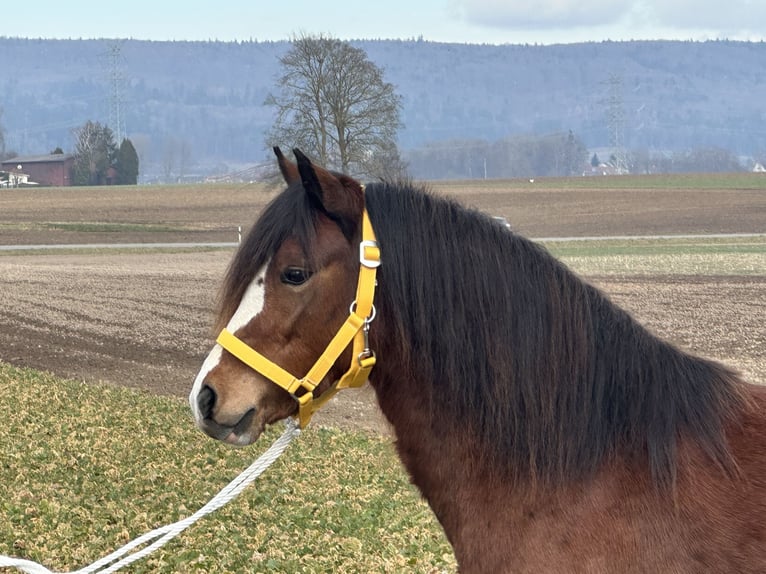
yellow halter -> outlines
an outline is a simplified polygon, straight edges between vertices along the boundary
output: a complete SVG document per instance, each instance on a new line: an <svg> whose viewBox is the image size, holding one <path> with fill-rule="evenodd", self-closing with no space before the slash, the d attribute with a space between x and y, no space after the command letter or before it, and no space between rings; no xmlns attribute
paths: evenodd
<svg viewBox="0 0 766 574"><path fill-rule="evenodd" d="M356 298L350 307L349 316L307 374L301 380L260 354L227 330L223 329L217 339L218 344L247 365L288 392L298 403L298 417L301 428L305 428L314 413L318 410L341 389L361 387L366 381L376 361L375 353L369 348L368 337L369 327L376 314L373 302L376 283L376 271L380 263L380 252L366 208L362 218L362 240L359 246L360 266ZM315 398L313 392L327 374L335 362L353 340L353 357L347 372L319 397ZM301 388L306 391L302 396L296 396L296 391Z"/></svg>

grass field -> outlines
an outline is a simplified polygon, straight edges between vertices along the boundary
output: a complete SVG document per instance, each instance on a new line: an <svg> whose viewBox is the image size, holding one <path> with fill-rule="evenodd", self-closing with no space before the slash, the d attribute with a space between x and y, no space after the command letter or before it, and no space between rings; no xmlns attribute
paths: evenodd
<svg viewBox="0 0 766 574"><path fill-rule="evenodd" d="M3 447L0 483L5 487L0 503L0 553L22 556L67 571L92 562L144 532L192 514L242 470L281 432L281 427L271 430L257 447L235 450L204 437L191 422L188 406L180 400L125 389L74 382L0 363L0 443ZM409 483L388 440L375 435L308 427L282 457L229 506L203 520L148 559L131 567L131 572L423 572L454 572L452 552L431 512Z"/></svg>
<svg viewBox="0 0 766 574"><path fill-rule="evenodd" d="M679 174L633 175L594 177L569 177L501 180L462 180L432 183L434 188L446 191L450 190L471 188L485 190L525 190L537 188L553 190L618 190L622 189L633 190L717 190L728 189L751 190L766 190L766 178L761 174L743 172L741 173L723 173L709 174L701 173Z"/></svg>
<svg viewBox="0 0 766 574"><path fill-rule="evenodd" d="M703 237L668 239L640 239L594 240L559 242L544 242L548 250L580 274L591 276L620 275L624 276L655 275L672 270L672 275L700 275L704 276L727 275L752 276L766 274L766 234L757 236L720 238Z"/></svg>
<svg viewBox="0 0 766 574"><path fill-rule="evenodd" d="M651 275L671 269L674 275L761 275L766 273L766 234L753 236L720 238L713 237L641 239L603 239L568 241L546 241L542 242L551 253L582 275ZM104 248L75 247L71 248L60 246L54 249L14 250L0 251L0 257L8 257L49 253L82 255L104 253ZM171 253L215 251L221 249L214 247L164 247L156 248L134 247L122 247L108 249L109 254Z"/></svg>

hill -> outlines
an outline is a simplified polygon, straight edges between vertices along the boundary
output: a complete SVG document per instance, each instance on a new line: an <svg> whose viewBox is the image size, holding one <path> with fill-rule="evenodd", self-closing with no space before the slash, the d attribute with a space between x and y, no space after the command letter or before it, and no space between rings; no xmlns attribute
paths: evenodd
<svg viewBox="0 0 766 574"><path fill-rule="evenodd" d="M766 43L649 41L591 43L563 45L463 45L404 40L355 41L382 68L403 98L403 128L399 143L405 152L436 141L450 147L471 139L495 140L521 134L548 134L571 131L590 148L609 147L617 127L627 149L683 150L701 146L725 148L737 154L752 156L766 151ZM56 40L0 38L0 104L7 148L22 154L42 154L59 146L69 152L74 145L70 130L90 119L109 123L111 107L118 100L125 132L131 136L142 159L142 175L225 172L266 158L263 134L272 121L272 110L262 105L279 71L278 59L289 47L289 42L159 42L128 40ZM114 47L119 45L119 58L109 57ZM113 85L119 86L119 100L114 99Z"/></svg>

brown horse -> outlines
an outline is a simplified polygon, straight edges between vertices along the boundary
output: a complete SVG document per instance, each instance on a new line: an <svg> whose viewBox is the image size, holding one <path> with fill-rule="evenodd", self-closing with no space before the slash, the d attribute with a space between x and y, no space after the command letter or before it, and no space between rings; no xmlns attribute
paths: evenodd
<svg viewBox="0 0 766 574"><path fill-rule="evenodd" d="M766 561L766 388L748 384L725 366L689 354L654 336L594 287L583 281L539 246L484 215L406 183L375 183L364 187L350 177L316 167L297 149L295 165L275 149L287 187L264 211L235 256L222 289L219 326L285 372L289 383L277 385L258 361L253 369L220 345L213 347L189 397L198 425L212 437L239 445L255 442L266 425L297 413L301 399L320 397L356 360L347 341L318 381L290 386L290 373L307 374L348 317L361 269L359 251L364 211L369 213L382 263L377 270L374 321L365 320L365 341L378 357L369 379L383 412L394 428L399 457L443 526L463 574L518 572L765 573Z"/></svg>

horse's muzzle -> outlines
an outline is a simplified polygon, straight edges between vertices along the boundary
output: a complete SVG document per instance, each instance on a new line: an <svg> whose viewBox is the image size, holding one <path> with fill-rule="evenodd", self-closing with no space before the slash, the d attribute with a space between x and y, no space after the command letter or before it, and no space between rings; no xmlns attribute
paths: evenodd
<svg viewBox="0 0 766 574"><path fill-rule="evenodd" d="M244 446L252 443L259 436L261 432L253 433L253 427L256 411L253 406L237 419L230 421L220 421L215 419L214 410L216 402L216 392L209 386L205 384L198 394L196 399L199 416L198 425L204 432L213 438L237 446Z"/></svg>

